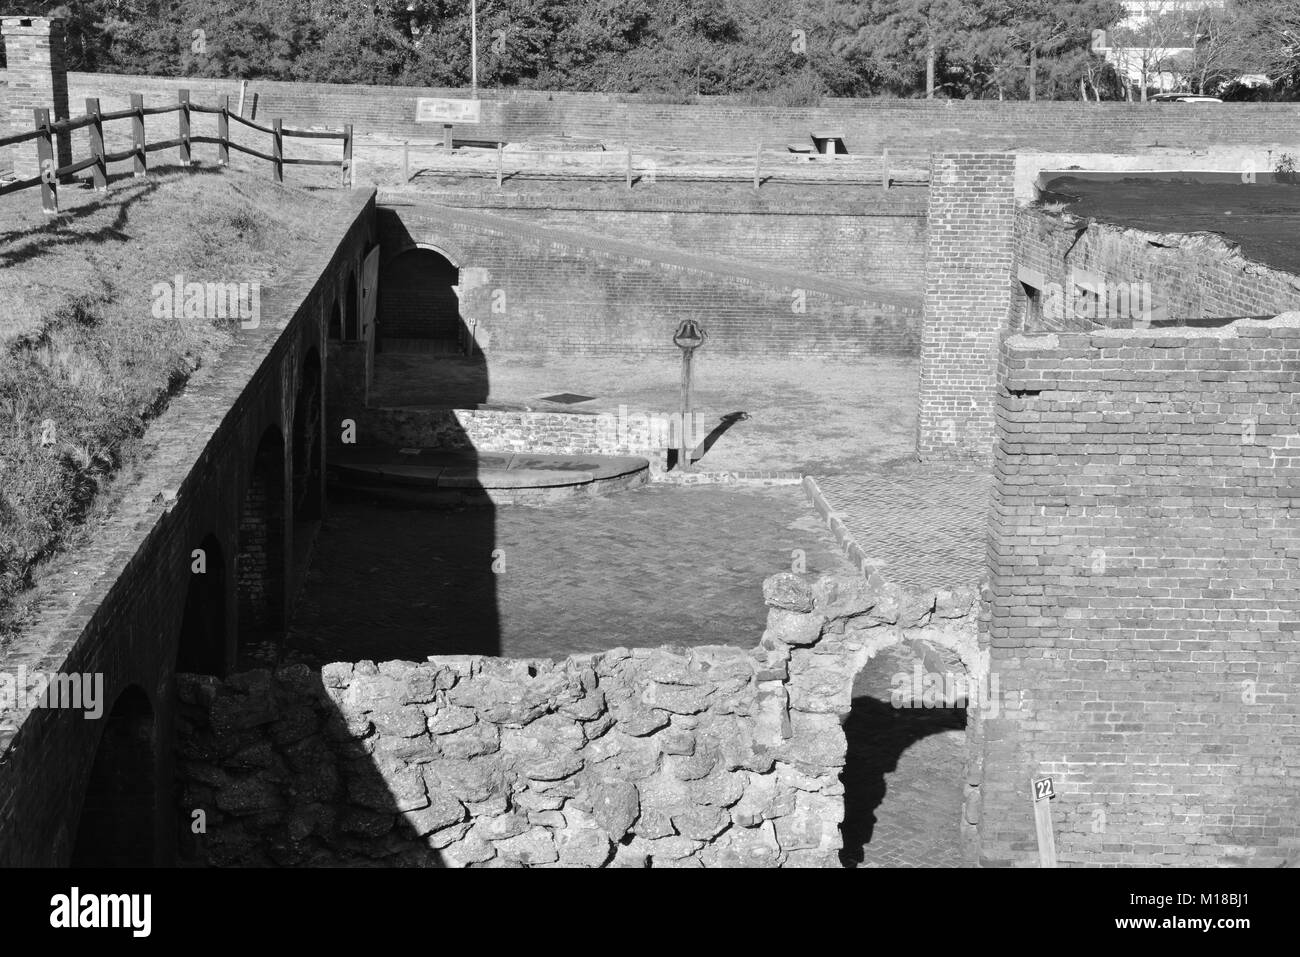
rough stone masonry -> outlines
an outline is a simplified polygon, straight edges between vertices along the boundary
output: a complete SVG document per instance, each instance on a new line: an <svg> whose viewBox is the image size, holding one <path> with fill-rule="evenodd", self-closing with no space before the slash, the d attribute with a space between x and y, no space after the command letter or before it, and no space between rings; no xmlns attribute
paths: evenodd
<svg viewBox="0 0 1300 957"><path fill-rule="evenodd" d="M181 675L178 768L184 785L178 817L187 824L202 810L207 834L189 834L183 857L217 866L374 864L386 866L839 866L846 743L840 723L849 710L854 676L874 653L894 643L919 640L948 647L967 660L977 659L974 591L911 592L879 580L785 574L764 582L769 621L759 647L623 648L556 661L446 655L423 662L334 663L315 673L301 665L237 674L224 681L209 676Z"/></svg>

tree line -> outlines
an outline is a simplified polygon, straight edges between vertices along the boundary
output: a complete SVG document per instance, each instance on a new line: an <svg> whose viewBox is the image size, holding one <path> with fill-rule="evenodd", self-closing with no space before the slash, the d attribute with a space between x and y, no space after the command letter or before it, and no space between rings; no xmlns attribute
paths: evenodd
<svg viewBox="0 0 1300 957"><path fill-rule="evenodd" d="M1296 98L1300 91L1300 12L1294 0L1222 0L1190 9L1180 0L1147 0L1153 15L1126 27L1122 0L477 0L477 81L482 89L513 87L646 95L683 102L700 95L731 95L759 102L802 104L827 96L925 96L990 99L1141 99L1159 84L1244 98ZM2 0L0 12L60 15L66 24L69 69L80 71L345 83L464 87L471 83L470 0ZM1119 72L1108 49L1123 47L1133 68Z"/></svg>

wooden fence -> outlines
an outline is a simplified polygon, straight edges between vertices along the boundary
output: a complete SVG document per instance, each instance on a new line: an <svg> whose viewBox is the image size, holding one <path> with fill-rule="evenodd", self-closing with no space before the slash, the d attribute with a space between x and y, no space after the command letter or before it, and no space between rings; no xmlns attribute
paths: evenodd
<svg viewBox="0 0 1300 957"><path fill-rule="evenodd" d="M339 167L341 187L352 186L353 126L347 123L342 131L286 128L278 118L269 127L254 122L230 110L228 95L221 98L219 106L210 107L191 102L188 90L179 90L177 105L145 108L142 94L130 94L131 108L104 114L97 98L87 98L85 115L52 122L47 108L34 108L35 129L31 132L0 138L0 148L35 140L40 172L37 176L0 185L0 195L40 186L43 210L50 215L58 212L57 190L60 180L84 170L92 169L93 185L98 191L107 189L108 164L133 160L135 177L147 174L147 153L177 148L181 166L192 166L192 144L203 143L218 145L218 163L228 166L230 149L270 162L275 182L282 183L284 165L309 165ZM291 158L284 157L284 138L343 140L342 160ZM55 154L55 136L88 127L91 156L59 167ZM145 116L178 113L178 136L149 144L146 140ZM129 119L132 124L132 148L107 154L104 144L104 123ZM272 137L270 154L234 142L229 134L231 120ZM218 122L218 136L190 135L192 113L216 114Z"/></svg>
<svg viewBox="0 0 1300 957"><path fill-rule="evenodd" d="M902 152L886 149L880 154L799 154L756 147L753 152L719 151L674 151L665 161L663 152L628 147L609 151L539 150L505 151L503 145L497 145L494 164L487 150L448 150L444 141L409 141L367 142L366 148L402 149L402 183L412 179L411 154L431 154L436 158L417 172L438 175L495 177L499 189L507 179L564 178L623 181L629 190L637 183L652 185L661 179L688 182L747 182L757 189L767 182L812 185L834 182L846 185L877 185L887 189L895 185L927 185L930 154L918 151Z"/></svg>

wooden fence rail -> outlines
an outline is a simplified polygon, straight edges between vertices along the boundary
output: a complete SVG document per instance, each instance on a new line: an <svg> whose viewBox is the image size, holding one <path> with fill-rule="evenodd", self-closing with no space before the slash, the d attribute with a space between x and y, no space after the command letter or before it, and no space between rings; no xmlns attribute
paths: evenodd
<svg viewBox="0 0 1300 957"><path fill-rule="evenodd" d="M90 168L94 189L106 190L109 164L132 160L135 177L147 175L147 154L177 148L180 166L193 166L192 145L211 144L218 146L218 165L229 166L230 149L270 162L275 181L282 184L284 165L326 166L340 169L339 185L347 189L353 185L353 125L348 123L341 131L286 128L278 118L269 127L250 121L230 109L229 96L223 96L217 107L191 102L189 90L181 89L175 105L146 107L142 94L130 94L131 108L108 113L102 112L98 98L87 98L84 115L51 122L48 109L34 109L34 130L0 138L0 148L35 141L39 175L0 185L0 195L39 186L44 212L57 214L59 181ZM335 160L284 157L284 138L342 140L342 159ZM90 157L59 167L56 156L56 137L83 128L88 128ZM109 154L104 145L104 123L131 120L132 148ZM232 119L254 130L271 136L271 153L265 153L232 141L229 124ZM177 113L177 137L147 142L145 117ZM218 136L192 135L191 119L194 112L217 115Z"/></svg>

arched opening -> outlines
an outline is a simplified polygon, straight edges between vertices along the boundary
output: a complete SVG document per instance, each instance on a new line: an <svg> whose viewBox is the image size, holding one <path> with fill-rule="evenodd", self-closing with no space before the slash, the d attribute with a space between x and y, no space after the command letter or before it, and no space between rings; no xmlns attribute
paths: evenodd
<svg viewBox="0 0 1300 957"><path fill-rule="evenodd" d="M844 773L845 803L843 864L850 867L960 866L967 863L963 818L969 751L967 716L985 704L979 688L954 650L922 639L884 647L867 661L854 680L852 709L844 723L848 752Z"/></svg>
<svg viewBox="0 0 1300 957"><path fill-rule="evenodd" d="M358 341L361 337L359 314L359 299L357 281L355 272L351 272L349 276L345 301L345 341Z"/></svg>
<svg viewBox="0 0 1300 957"><path fill-rule="evenodd" d="M332 303L327 335L330 340L337 341L342 338L342 331L339 306L337 300Z"/></svg>
<svg viewBox="0 0 1300 957"><path fill-rule="evenodd" d="M71 858L71 867L145 867L155 864L154 820L155 798L154 711L145 693L138 686L131 686L120 695L106 720L84 796Z"/></svg>
<svg viewBox="0 0 1300 957"><path fill-rule="evenodd" d="M321 518L321 411L320 354L313 348L302 362L302 371L298 378L298 394L293 407L293 521L298 522L313 522Z"/></svg>
<svg viewBox="0 0 1300 957"><path fill-rule="evenodd" d="M378 324L384 343L384 351L410 351L444 353L459 353L461 349L462 323L459 297L455 288L459 282L459 269L440 253L424 248L412 248L400 254L381 266L379 283Z"/></svg>
<svg viewBox="0 0 1300 957"><path fill-rule="evenodd" d="M218 540L209 534L191 554L190 571L177 654L176 671L223 676L227 670L226 625L226 585L227 579L224 553Z"/></svg>
<svg viewBox="0 0 1300 957"><path fill-rule="evenodd" d="M239 618L239 668L247 667L247 657L259 658L278 645L284 622L286 588L284 547L285 539L284 443L280 430L272 425L263 435L256 453L251 477L242 504L237 561Z"/></svg>

